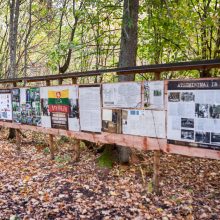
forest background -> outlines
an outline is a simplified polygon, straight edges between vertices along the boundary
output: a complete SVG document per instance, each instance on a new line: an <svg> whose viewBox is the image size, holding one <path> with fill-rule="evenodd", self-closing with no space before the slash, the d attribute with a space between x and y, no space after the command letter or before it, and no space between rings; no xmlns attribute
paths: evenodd
<svg viewBox="0 0 220 220"><path fill-rule="evenodd" d="M82 71L103 69L117 67L119 63L120 46L123 16L123 0L59 0L55 1L51 0L0 0L0 78L10 78L26 76L46 75L56 73L63 73L73 71ZM220 53L220 4L218 0L139 0L139 9L133 13L138 13L138 38L136 64L140 65L166 63L184 61L218 58ZM178 73L180 77L199 77L199 71L184 72ZM135 24L130 17L123 17L127 27L131 27ZM177 76L173 73L166 73L161 77L170 79ZM109 75L106 81L114 81L116 77L115 75ZM92 80L101 82L103 78L94 78L93 76ZM215 76L218 72L216 70L210 73ZM136 78L141 77L137 74ZM146 74L145 78L150 76Z"/></svg>

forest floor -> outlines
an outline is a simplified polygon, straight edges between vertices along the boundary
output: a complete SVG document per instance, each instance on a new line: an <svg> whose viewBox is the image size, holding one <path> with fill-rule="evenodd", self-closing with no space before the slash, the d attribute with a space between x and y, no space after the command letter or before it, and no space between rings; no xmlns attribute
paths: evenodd
<svg viewBox="0 0 220 220"><path fill-rule="evenodd" d="M6 139L6 132L1 132L0 144L0 219L90 219L94 220L99 219L137 219L151 219L174 220L185 219L189 220L198 219L205 219L209 220L220 219L220 161L192 158L174 155L163 155L161 158L161 182L162 196L156 196L152 191L153 160L152 153L148 153L144 154L144 159L140 163L127 166L115 166L111 169L98 167L96 158L100 155L84 147L81 150L81 155L78 162L71 162L71 142L58 141L57 146L59 150L56 154L55 160L51 162L45 138L37 134L27 133L27 138L23 140L20 153L18 153L15 143Z"/></svg>

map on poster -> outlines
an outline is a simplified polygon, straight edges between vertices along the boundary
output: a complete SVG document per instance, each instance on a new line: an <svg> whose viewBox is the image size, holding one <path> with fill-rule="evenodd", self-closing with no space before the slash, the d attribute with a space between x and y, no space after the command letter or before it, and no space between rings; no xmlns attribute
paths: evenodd
<svg viewBox="0 0 220 220"><path fill-rule="evenodd" d="M148 81L144 82L144 108L147 109L164 109L164 81Z"/></svg>
<svg viewBox="0 0 220 220"><path fill-rule="evenodd" d="M165 138L166 136L165 121L165 111L153 110L122 110L122 133L125 134L135 135L151 137L160 138Z"/></svg>
<svg viewBox="0 0 220 220"><path fill-rule="evenodd" d="M13 121L17 123L19 123L31 125L35 125L39 126L41 123L41 118L40 97L40 89L38 88L23 88L17 89L17 88L12 90L12 96L13 116Z"/></svg>
<svg viewBox="0 0 220 220"><path fill-rule="evenodd" d="M103 103L103 107L120 108L140 108L142 103L141 100L141 83L137 82L127 82L123 83L110 83L104 84L102 85Z"/></svg>
<svg viewBox="0 0 220 220"><path fill-rule="evenodd" d="M173 143L173 141L181 141L183 144L192 142L196 146L200 147L220 149L220 80L193 80L189 81L170 81L168 84L168 112L167 110L168 117L168 121L167 138L169 143Z"/></svg>
<svg viewBox="0 0 220 220"><path fill-rule="evenodd" d="M78 86L72 85L70 86L60 86L42 87L40 88L41 102L42 116L41 114L42 127L55 128L75 131L79 131L79 121L78 98Z"/></svg>
<svg viewBox="0 0 220 220"><path fill-rule="evenodd" d="M91 87L79 87L79 104L80 122L80 126L82 131L101 132L101 126L102 123L101 118L101 107L100 86L94 87L95 86Z"/></svg>
<svg viewBox="0 0 220 220"><path fill-rule="evenodd" d="M8 89L4 90L0 90L0 120L10 120L11 122L12 118L12 107L11 94L11 90L7 90Z"/></svg>

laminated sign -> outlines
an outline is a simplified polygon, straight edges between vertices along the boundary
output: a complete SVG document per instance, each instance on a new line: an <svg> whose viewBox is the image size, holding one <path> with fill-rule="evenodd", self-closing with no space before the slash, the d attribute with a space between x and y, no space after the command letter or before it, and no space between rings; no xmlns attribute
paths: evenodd
<svg viewBox="0 0 220 220"><path fill-rule="evenodd" d="M11 91L9 90L0 90L0 120L10 120L8 121L12 120L12 108L11 95Z"/></svg>
<svg viewBox="0 0 220 220"><path fill-rule="evenodd" d="M41 90L41 99L42 117L41 115L42 121L42 127L55 128L69 130L78 131L79 129L79 123L78 100L78 87L73 85L71 86L62 86L42 87Z"/></svg>
<svg viewBox="0 0 220 220"><path fill-rule="evenodd" d="M189 81L170 81L168 84L168 125L167 134L169 143L175 143L188 145L200 147L205 148L220 149L220 80L193 80Z"/></svg>
<svg viewBox="0 0 220 220"><path fill-rule="evenodd" d="M14 88L16 89L12 89L12 96L13 116L13 121L17 123L19 123L31 125L35 125L39 126L41 123L41 118L40 97L40 89L38 88Z"/></svg>

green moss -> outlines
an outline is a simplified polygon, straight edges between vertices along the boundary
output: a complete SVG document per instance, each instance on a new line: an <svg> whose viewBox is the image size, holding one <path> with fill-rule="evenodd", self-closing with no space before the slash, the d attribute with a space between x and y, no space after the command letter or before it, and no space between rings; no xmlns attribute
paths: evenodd
<svg viewBox="0 0 220 220"><path fill-rule="evenodd" d="M99 166L102 167L112 168L115 161L113 154L114 155L112 148L108 146L106 146L105 149L100 157L97 159L98 163Z"/></svg>

